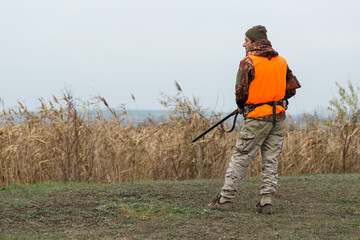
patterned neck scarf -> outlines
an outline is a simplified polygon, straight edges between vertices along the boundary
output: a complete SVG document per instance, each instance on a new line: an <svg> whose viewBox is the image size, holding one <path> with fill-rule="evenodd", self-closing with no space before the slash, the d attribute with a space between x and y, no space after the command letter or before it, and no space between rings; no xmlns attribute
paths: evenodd
<svg viewBox="0 0 360 240"><path fill-rule="evenodd" d="M253 43L250 49L247 53L247 55L252 55L266 57L269 59L270 59L273 57L278 56L278 52L277 52L273 49L270 41L266 39L260 39Z"/></svg>

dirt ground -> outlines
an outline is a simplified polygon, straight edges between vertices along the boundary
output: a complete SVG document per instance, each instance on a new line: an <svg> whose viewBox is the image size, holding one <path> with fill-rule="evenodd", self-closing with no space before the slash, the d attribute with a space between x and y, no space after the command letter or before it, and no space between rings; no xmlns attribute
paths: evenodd
<svg viewBox="0 0 360 240"><path fill-rule="evenodd" d="M259 200L260 178L246 178L240 185L232 211L212 211L205 208L206 204L216 196L222 186L223 180L156 181L115 184L90 184L72 183L64 184L50 183L28 186L13 186L0 188L0 239L360 239L360 174L350 174L346 175L314 175L283 177L279 179L278 191L274 199L274 215L265 215L256 213L255 206Z"/></svg>

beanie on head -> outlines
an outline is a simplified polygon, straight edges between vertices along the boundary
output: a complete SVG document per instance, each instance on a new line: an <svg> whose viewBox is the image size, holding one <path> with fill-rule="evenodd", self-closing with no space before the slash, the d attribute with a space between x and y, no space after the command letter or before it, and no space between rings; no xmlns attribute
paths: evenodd
<svg viewBox="0 0 360 240"><path fill-rule="evenodd" d="M261 25L257 25L249 29L245 34L252 42L254 42L260 39L267 39L267 31L265 27Z"/></svg>

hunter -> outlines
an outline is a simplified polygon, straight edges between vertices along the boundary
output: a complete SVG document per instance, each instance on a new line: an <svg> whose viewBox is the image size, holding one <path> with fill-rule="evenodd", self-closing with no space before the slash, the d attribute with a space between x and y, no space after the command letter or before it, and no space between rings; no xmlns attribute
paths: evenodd
<svg viewBox="0 0 360 240"><path fill-rule="evenodd" d="M245 34L245 41L243 45L246 51L246 56L241 61L237 75L235 91L237 105L239 113L243 114L244 118L239 137L225 176L225 181L219 196L212 202L207 205L208 209L229 210L232 206L232 200L236 194L239 183L244 177L247 169L260 147L261 153L261 166L263 175L260 194L261 198L256 207L257 212L261 213L272 214L272 198L275 193L278 180L278 155L282 152L284 143L286 110L287 109L288 99L295 95L296 90L287 88L287 84L292 81L298 83L288 66L286 60L277 53L272 47L271 43L267 38L267 31L264 26L258 25L249 29Z"/></svg>

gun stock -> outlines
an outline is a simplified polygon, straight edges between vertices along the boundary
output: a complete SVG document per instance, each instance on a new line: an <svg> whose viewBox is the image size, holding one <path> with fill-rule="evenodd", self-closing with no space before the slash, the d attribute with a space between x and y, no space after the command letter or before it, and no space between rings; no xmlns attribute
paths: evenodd
<svg viewBox="0 0 360 240"><path fill-rule="evenodd" d="M286 90L293 90L301 87L301 86L299 82L296 77L297 76L293 76L293 77L287 80L286 85Z"/></svg>
<svg viewBox="0 0 360 240"><path fill-rule="evenodd" d="M238 109L235 110L231 113L226 116L222 119L209 128L199 135L192 140L192 144L193 143L205 135L219 125L225 121L232 116L239 113Z"/></svg>

